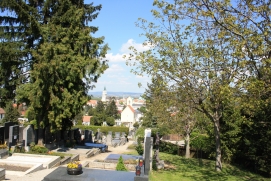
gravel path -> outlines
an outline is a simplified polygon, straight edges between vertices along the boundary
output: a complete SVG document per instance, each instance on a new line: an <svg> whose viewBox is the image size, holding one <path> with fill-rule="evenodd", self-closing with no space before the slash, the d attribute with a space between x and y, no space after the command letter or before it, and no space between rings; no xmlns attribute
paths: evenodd
<svg viewBox="0 0 271 181"><path fill-rule="evenodd" d="M6 179L4 180L15 181L42 181L45 176L49 174L56 169L56 167L54 168L41 170L21 177L13 175L7 175L6 173ZM127 147L133 143L133 141L130 141L124 145L116 147L115 148L110 146L109 147L108 149L109 151L105 153L101 153L92 157L88 158L85 158L79 161L87 161L92 162L95 160L101 160L105 159L108 155L113 154L120 154L128 151L127 148Z"/></svg>

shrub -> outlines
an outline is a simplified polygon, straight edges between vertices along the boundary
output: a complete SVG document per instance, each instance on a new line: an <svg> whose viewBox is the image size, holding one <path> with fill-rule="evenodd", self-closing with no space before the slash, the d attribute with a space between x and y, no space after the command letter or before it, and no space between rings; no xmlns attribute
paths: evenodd
<svg viewBox="0 0 271 181"><path fill-rule="evenodd" d="M99 127L101 133L102 132L108 134L109 131L112 131L113 135L116 132L125 132L126 135L130 134L129 133L129 128L127 127L122 127L106 126L95 126L91 125L89 126L81 125L77 125L72 128L78 128L84 130L91 130L95 132L96 132Z"/></svg>
<svg viewBox="0 0 271 181"><path fill-rule="evenodd" d="M138 144L135 148L139 155L143 155L143 153L144 151L141 143L138 143Z"/></svg>
<svg viewBox="0 0 271 181"><path fill-rule="evenodd" d="M157 171L158 167L157 169L157 165L155 157L153 157L152 164L152 169L156 171Z"/></svg>
<svg viewBox="0 0 271 181"><path fill-rule="evenodd" d="M46 147L38 145L34 145L36 144L33 142L31 143L30 144L30 151L34 153L47 153L48 151L48 149Z"/></svg>
<svg viewBox="0 0 271 181"><path fill-rule="evenodd" d="M127 169L124 164L122 156L120 156L118 160L118 162L116 168L117 171L127 171Z"/></svg>

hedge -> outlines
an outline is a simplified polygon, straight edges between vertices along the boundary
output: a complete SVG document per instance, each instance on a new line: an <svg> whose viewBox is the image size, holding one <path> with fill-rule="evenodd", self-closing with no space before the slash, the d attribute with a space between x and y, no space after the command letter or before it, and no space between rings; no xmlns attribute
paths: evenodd
<svg viewBox="0 0 271 181"><path fill-rule="evenodd" d="M107 126L95 126L91 125L89 126L81 125L77 125L72 128L78 128L84 130L91 130L95 132L97 132L97 129L100 129L100 132L107 134L108 134L109 130L110 132L111 130L113 135L115 132L125 132L127 136L129 133L129 128L127 127L123 127Z"/></svg>

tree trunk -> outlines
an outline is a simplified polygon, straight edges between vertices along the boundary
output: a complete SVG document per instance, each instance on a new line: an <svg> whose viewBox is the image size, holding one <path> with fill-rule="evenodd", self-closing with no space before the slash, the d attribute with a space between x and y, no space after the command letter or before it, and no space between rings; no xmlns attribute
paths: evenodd
<svg viewBox="0 0 271 181"><path fill-rule="evenodd" d="M43 146L44 144L44 133L43 135L44 129L43 128L39 128L38 131L38 145Z"/></svg>
<svg viewBox="0 0 271 181"><path fill-rule="evenodd" d="M190 136L188 133L186 136L185 142L186 140L186 149L185 158L190 158Z"/></svg>
<svg viewBox="0 0 271 181"><path fill-rule="evenodd" d="M215 134L216 148L216 160L215 167L216 171L221 171L222 169L221 154L221 149L220 134L220 130L219 119L215 119L217 120L214 120L214 130Z"/></svg>

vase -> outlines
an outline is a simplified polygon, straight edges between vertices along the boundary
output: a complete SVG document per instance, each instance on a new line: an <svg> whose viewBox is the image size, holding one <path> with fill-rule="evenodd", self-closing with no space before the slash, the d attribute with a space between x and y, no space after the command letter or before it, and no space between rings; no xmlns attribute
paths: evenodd
<svg viewBox="0 0 271 181"><path fill-rule="evenodd" d="M82 167L77 167L79 168L67 168L67 173L70 175L78 175L82 173Z"/></svg>

